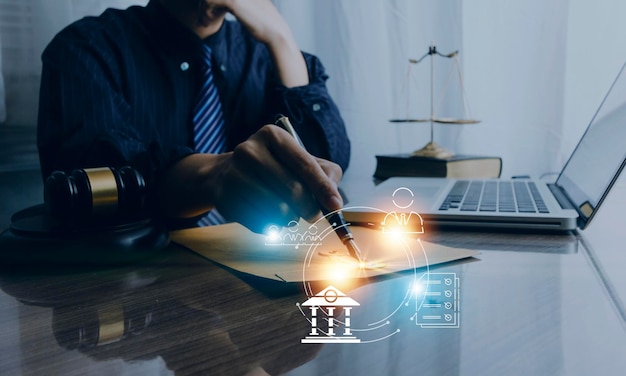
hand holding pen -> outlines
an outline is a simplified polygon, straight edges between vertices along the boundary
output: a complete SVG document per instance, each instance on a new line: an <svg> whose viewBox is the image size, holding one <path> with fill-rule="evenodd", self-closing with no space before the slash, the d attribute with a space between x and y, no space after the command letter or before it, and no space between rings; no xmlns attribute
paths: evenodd
<svg viewBox="0 0 626 376"><path fill-rule="evenodd" d="M334 231L345 246L350 256L351 256L360 262L364 261L360 251L348 226L344 218L342 213L339 209L330 211L324 206L322 206L322 211L327 218L334 230ZM295 129L286 116L280 114L277 115L276 124L286 130L298 143L304 150L304 146Z"/></svg>
<svg viewBox="0 0 626 376"><path fill-rule="evenodd" d="M285 226L291 221L303 218L310 222L320 219L322 215L320 208L330 212L341 209L343 204L337 185L342 175L341 168L335 163L315 157L302 148L292 136L277 126L267 124L231 152L216 155L196 154L186 158L185 162L198 164L198 169L207 169L209 177L204 181L189 186L189 190L196 190L208 197L213 204L227 220L238 222L255 232L263 233L270 224ZM180 181L176 176L172 176L163 183ZM184 200L188 196L180 196L178 200Z"/></svg>

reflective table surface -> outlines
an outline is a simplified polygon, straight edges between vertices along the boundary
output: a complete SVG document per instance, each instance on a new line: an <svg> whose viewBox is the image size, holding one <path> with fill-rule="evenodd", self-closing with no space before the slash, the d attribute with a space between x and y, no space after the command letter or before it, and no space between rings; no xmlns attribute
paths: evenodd
<svg viewBox="0 0 626 376"><path fill-rule="evenodd" d="M172 243L163 253L137 264L104 268L4 268L0 275L0 375L98 375L102 374L131 375L247 375L554 375L623 374L626 369L626 323L623 303L626 299L626 280L622 271L626 264L623 241L626 188L622 178L589 229L575 234L522 234L466 232L442 232L425 235L428 240L451 246L464 247L482 251L474 258L431 268L337 286L359 304L350 309L352 333L361 343L300 343L312 330L311 314L303 303L309 298L301 286L260 280L222 268ZM425 298L425 290L416 288L416 278L430 283L441 296ZM345 307L336 320L347 326ZM31 195L25 194L24 206L33 204ZM454 295L446 301L446 285ZM328 331L328 321L317 325ZM5 227L8 213L2 213Z"/></svg>

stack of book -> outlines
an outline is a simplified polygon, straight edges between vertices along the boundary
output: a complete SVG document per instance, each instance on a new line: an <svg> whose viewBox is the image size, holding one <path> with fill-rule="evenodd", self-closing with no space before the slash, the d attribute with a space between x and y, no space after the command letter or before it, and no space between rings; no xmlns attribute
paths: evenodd
<svg viewBox="0 0 626 376"><path fill-rule="evenodd" d="M459 178L496 178L500 176L502 165L501 157L466 155L457 155L447 158L436 158L413 156L407 153L402 154L382 155L376 155L377 163L374 177L382 180L392 177L436 177Z"/></svg>

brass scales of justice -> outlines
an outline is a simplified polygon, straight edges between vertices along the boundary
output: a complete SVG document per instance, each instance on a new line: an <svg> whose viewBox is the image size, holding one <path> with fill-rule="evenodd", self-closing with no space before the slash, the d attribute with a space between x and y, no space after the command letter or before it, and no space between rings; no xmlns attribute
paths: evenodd
<svg viewBox="0 0 626 376"><path fill-rule="evenodd" d="M418 59L409 59L409 66L408 75L410 75L410 68L412 64L418 64L424 60L427 56L430 56L430 118L412 118L396 119L391 119L390 122L395 123L413 123L430 122L430 141L422 148L414 151L410 156L417 156L441 159L450 158L455 154L434 142L434 123L445 124L475 124L481 121L473 119L464 116L469 112L463 84L463 80L458 55L458 50L447 54L443 54L439 52L434 44L431 44L427 53ZM434 59L435 55L446 58L450 58L454 59L454 66L457 72L461 89L461 94L463 102L463 117L459 119L436 117L434 105ZM452 73L452 68L448 77L447 87Z"/></svg>

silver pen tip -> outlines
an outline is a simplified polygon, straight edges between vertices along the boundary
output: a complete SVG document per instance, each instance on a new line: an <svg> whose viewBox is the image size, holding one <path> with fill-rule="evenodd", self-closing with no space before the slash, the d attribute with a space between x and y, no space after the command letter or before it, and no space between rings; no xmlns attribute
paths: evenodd
<svg viewBox="0 0 626 376"><path fill-rule="evenodd" d="M360 250L353 239L351 239L347 241L346 240L345 245L346 247L350 256L357 259L360 262L365 262L362 258L361 252Z"/></svg>

